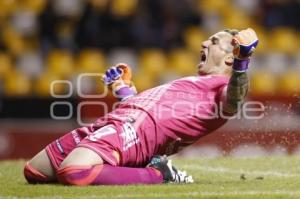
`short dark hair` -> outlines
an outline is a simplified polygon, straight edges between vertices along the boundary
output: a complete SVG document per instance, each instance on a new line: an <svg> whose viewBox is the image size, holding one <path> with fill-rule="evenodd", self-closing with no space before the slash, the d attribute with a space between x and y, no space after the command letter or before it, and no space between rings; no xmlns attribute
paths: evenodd
<svg viewBox="0 0 300 199"><path fill-rule="evenodd" d="M239 32L238 30L234 29L226 29L222 31L229 33L233 36L237 35Z"/></svg>

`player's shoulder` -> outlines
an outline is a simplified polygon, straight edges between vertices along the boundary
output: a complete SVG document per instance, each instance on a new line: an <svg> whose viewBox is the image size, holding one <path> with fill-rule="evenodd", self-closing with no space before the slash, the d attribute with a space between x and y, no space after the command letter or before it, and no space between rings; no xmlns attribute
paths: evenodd
<svg viewBox="0 0 300 199"><path fill-rule="evenodd" d="M173 82L184 82L201 83L201 82L206 84L214 82L215 83L228 83L229 79L230 78L225 76L211 75L201 75L196 76L189 76L178 79Z"/></svg>
<svg viewBox="0 0 300 199"><path fill-rule="evenodd" d="M227 85L228 85L229 79L228 77L222 76L204 75L206 76L190 76L178 79L172 82L170 88L174 89L178 89L185 90L191 92L195 91L196 92L202 91L203 92L212 91L216 91L222 88Z"/></svg>

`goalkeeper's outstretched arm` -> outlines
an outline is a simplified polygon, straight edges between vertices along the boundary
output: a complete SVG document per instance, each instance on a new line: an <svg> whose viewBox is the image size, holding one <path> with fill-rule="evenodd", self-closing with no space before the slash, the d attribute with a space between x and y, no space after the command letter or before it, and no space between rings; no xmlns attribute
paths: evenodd
<svg viewBox="0 0 300 199"><path fill-rule="evenodd" d="M248 28L248 29L240 31L237 35L234 36L232 43L234 47L233 53L234 57L233 68L231 77L229 81L225 95L225 99L223 100L224 106L224 112L226 113L233 114L237 112L240 106L244 101L248 91L249 83L247 73L248 65L250 61L250 57L254 51L258 44L258 39L256 34L253 29Z"/></svg>

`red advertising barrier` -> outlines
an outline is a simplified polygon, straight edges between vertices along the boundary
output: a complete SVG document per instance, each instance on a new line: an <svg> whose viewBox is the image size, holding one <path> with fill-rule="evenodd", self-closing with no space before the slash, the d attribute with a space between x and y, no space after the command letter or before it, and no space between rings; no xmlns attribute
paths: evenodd
<svg viewBox="0 0 300 199"><path fill-rule="evenodd" d="M237 132L217 131L200 139L195 145L192 145L192 147L211 146L218 146L219 149L221 149L223 154L226 155L230 154L232 150L239 146L244 145L251 145L255 144L265 148L266 150L270 150L275 147L280 146L284 148L288 154L292 154L298 149L300 141L300 132L296 131L285 133L287 132L251 132L250 134L247 132ZM50 142L64 134L60 132L50 132L49 129L42 129L39 131L34 132L27 129L26 131L22 131L2 132L0 135L0 159L6 159L29 158L33 157L34 155L42 149Z"/></svg>

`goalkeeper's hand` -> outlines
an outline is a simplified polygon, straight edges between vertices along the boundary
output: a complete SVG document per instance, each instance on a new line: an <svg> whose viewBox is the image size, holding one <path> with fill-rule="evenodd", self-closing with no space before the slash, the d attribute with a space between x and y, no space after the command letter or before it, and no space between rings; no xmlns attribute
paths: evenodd
<svg viewBox="0 0 300 199"><path fill-rule="evenodd" d="M131 80L132 76L131 68L127 65L122 63L120 63L115 66L110 67L104 74L102 79L104 83L105 84L109 86L109 88L114 88L121 84L124 84L130 87L131 86L132 86Z"/></svg>
<svg viewBox="0 0 300 199"><path fill-rule="evenodd" d="M244 72L248 69L249 59L255 50L258 44L258 38L254 30L250 28L249 28L239 32L238 34L233 37L232 44L234 48L233 51L234 59L233 70L239 72Z"/></svg>
<svg viewBox="0 0 300 199"><path fill-rule="evenodd" d="M240 59L248 59L252 54L255 50L258 44L258 38L254 30L250 28L243 30L233 37L232 44L234 48L233 51L234 57Z"/></svg>
<svg viewBox="0 0 300 199"><path fill-rule="evenodd" d="M132 76L131 68L128 65L121 63L114 66L110 67L105 73L102 78L103 82L108 86L108 88L112 90L112 91L118 99L122 101L136 94L136 90L131 80Z"/></svg>

